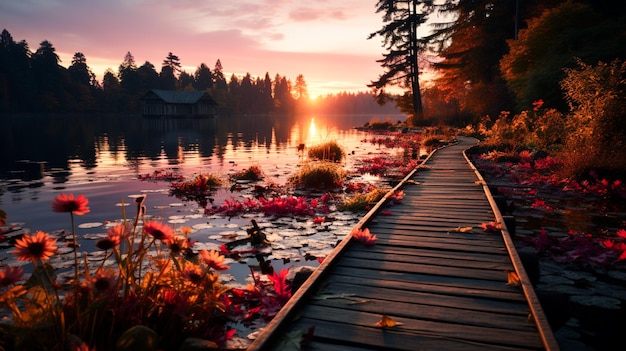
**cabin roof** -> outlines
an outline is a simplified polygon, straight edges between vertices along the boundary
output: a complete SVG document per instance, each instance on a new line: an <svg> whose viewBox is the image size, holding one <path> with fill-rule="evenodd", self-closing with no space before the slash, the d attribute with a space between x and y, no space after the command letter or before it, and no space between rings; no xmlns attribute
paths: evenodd
<svg viewBox="0 0 626 351"><path fill-rule="evenodd" d="M179 91L169 90L151 89L144 98L152 93L167 103L180 104L195 104L204 97L209 99L213 101L211 97L203 91Z"/></svg>

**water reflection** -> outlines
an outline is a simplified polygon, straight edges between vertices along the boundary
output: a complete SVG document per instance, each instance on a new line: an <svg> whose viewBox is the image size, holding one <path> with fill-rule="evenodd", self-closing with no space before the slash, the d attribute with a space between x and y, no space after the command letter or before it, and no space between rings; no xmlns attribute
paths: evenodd
<svg viewBox="0 0 626 351"><path fill-rule="evenodd" d="M95 181L98 177L115 176L136 176L156 168L170 168L189 174L204 171L222 171L247 163L263 163L273 166L280 164L298 162L300 148L331 140L341 140L347 148L358 147L359 138L351 127L361 125L370 120L372 116L272 116L268 115L252 116L228 116L216 119L146 119L138 116L116 115L79 115L47 116L26 115L6 117L0 133L0 194L56 184Z"/></svg>

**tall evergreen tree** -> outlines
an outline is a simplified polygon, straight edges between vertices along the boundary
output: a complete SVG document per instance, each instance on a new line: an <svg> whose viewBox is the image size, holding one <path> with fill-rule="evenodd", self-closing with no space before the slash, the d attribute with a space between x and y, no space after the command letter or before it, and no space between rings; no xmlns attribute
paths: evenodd
<svg viewBox="0 0 626 351"><path fill-rule="evenodd" d="M136 71L138 78L139 82L138 87L138 92L142 93L142 94L147 92L151 89L156 89L159 85L159 75L156 70L154 65L148 61L145 61Z"/></svg>
<svg viewBox="0 0 626 351"><path fill-rule="evenodd" d="M60 59L55 50L51 42L44 40L40 45L36 52L32 55L31 66L36 88L36 98L39 103L38 109L47 112L60 111L67 107L67 98L64 86L66 71L60 64Z"/></svg>
<svg viewBox="0 0 626 351"><path fill-rule="evenodd" d="M418 123L423 120L423 110L421 98L420 85L419 55L425 49L428 39L418 37L417 29L427 21L429 15L434 9L433 0L378 0L376 13L382 13L384 25L380 30L370 34L368 40L379 35L383 40L383 46L388 53L383 54L383 59L377 60L386 71L376 81L372 81L368 86L372 88L378 102L382 104L391 99L384 89L388 86L398 86L409 90L412 104L411 121Z"/></svg>
<svg viewBox="0 0 626 351"><path fill-rule="evenodd" d="M221 62L219 58L216 62L213 72L214 84L215 89L222 90L227 90L227 84L226 79L224 75L223 67Z"/></svg>
<svg viewBox="0 0 626 351"><path fill-rule="evenodd" d="M194 74L194 81L193 85L194 89L204 91L213 88L213 79L212 74L210 70L206 64L202 63L197 68Z"/></svg>
<svg viewBox="0 0 626 351"><path fill-rule="evenodd" d="M15 42L8 31L5 28L0 35L0 112L14 112L26 110L28 106L32 106L34 92L32 84L32 77L30 67L30 52L28 45L25 41Z"/></svg>

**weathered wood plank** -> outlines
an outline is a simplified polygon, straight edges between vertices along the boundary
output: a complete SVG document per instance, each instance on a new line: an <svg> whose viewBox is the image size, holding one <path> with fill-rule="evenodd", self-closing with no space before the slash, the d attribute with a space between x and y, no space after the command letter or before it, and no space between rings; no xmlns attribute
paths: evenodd
<svg viewBox="0 0 626 351"><path fill-rule="evenodd" d="M536 332L532 332L495 328L489 328L451 323L444 323L397 316L390 316L397 322L402 324L385 330L382 332L394 331L403 332L401 331L411 332L421 336L459 340L480 343L487 345L500 345L532 349L541 349L542 345ZM376 328L376 323L381 320L382 314L327 307L312 304L305 307L302 322L314 322L316 333L319 325L323 325L324 321L357 326L363 328ZM339 340L349 340L353 342L364 341L370 344L380 343L382 338L380 334L363 341L363 336L355 333L343 333Z"/></svg>
<svg viewBox="0 0 626 351"><path fill-rule="evenodd" d="M526 319L517 317L526 317L528 313L527 306L520 306L523 302L494 301L488 298L477 297L462 297L451 295L401 290L391 287L385 287L378 285L373 286L335 281L327 284L319 296L313 299L311 303L330 306L338 308L355 309L383 308L388 314L401 315L408 313L414 313L414 308L420 308L415 318L434 320L448 320L456 323L481 325L485 326L494 323L503 327L509 324L512 329L532 330L534 326ZM449 309L433 311L429 307ZM400 308L395 307L396 302ZM392 313L394 309L398 311Z"/></svg>
<svg viewBox="0 0 626 351"><path fill-rule="evenodd" d="M450 257L430 257L382 252L372 251L351 250L343 256L358 259L398 262L410 264L415 264L419 263L424 264L440 266L459 266L487 270L492 270L497 272L508 271L512 271L514 266L509 262L487 262L479 260L469 260L464 257L459 257L451 259Z"/></svg>
<svg viewBox="0 0 626 351"><path fill-rule="evenodd" d="M449 291L453 290L459 293L465 292L468 294L486 294L486 291L491 291L494 299L500 295L507 300L516 298L520 301L524 301L524 297L519 292L518 288L510 286L498 281L474 279L470 277L461 278L417 273L407 274L403 272L383 271L377 270L365 269L358 267L338 266L333 268L333 275L330 279L336 275L348 280L352 277L356 279L373 279L383 281L391 281L400 286L406 286L411 285L417 288L429 286L434 291ZM438 289L433 287L444 287Z"/></svg>
<svg viewBox="0 0 626 351"><path fill-rule="evenodd" d="M410 247L403 247L393 246L393 253L399 255L419 256L428 258L432 257L437 258L444 258L452 261L460 259L467 261L475 261L479 264L510 264L510 260L506 254L502 253L495 254L491 253L465 253L461 256L456 252L437 250L422 249ZM376 245L367 247L362 245L354 245L350 250L344 253L345 256L351 256L358 255L367 257L371 253L387 253L389 249L386 245Z"/></svg>
<svg viewBox="0 0 626 351"><path fill-rule="evenodd" d="M359 287L369 287L381 289L390 289L395 291L399 294L409 294L419 296L422 294L429 296L429 303L450 305L449 299L457 299L462 302L472 301L473 306L480 308L484 307L486 311L508 313L515 308L519 308L521 304L525 305L526 301L520 297L519 291L515 291L511 290L507 291L495 290L488 287L476 287L452 285L445 285L428 282L417 282L403 281L388 279L378 279L366 277L359 277L336 274L329 277L324 281L325 285L320 294L335 290L336 288L351 285ZM522 309L521 313L525 313L526 309Z"/></svg>
<svg viewBox="0 0 626 351"><path fill-rule="evenodd" d="M338 263L338 267L357 267L366 269L387 271L392 272L398 272L413 273L464 278L469 277L477 279L497 281L503 284L507 284L507 272L504 270L497 272L489 270L470 268L466 267L440 266L431 265L420 263L410 263L387 261L378 261L366 259L359 259L348 257L343 257L340 263Z"/></svg>

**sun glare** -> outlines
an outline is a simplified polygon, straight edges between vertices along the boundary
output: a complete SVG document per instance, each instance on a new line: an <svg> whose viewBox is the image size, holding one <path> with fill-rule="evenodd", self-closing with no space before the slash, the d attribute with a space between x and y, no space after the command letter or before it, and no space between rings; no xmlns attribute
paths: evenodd
<svg viewBox="0 0 626 351"><path fill-rule="evenodd" d="M316 131L316 127L314 118L311 118L311 121L309 129L309 136L311 140L314 140L317 132Z"/></svg>

